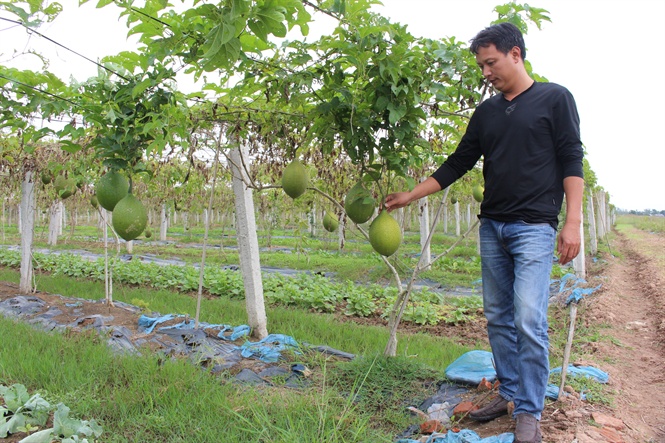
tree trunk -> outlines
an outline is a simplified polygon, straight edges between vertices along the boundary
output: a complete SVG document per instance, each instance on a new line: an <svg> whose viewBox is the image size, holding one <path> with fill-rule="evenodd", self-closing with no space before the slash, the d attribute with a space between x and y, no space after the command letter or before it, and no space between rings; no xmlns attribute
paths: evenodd
<svg viewBox="0 0 665 443"><path fill-rule="evenodd" d="M246 146L232 148L230 153L231 169L233 175L232 186L235 197L236 223L237 227L236 231L241 269L244 284L249 325L252 329L252 336L259 339L265 338L268 334L259 255L259 249L252 191L245 183L248 178L244 165L248 150Z"/></svg>
<svg viewBox="0 0 665 443"><path fill-rule="evenodd" d="M443 220L443 230L444 234L448 234L448 219L449 217L448 204L447 202L443 202L444 206L443 211L443 216L442 214Z"/></svg>
<svg viewBox="0 0 665 443"><path fill-rule="evenodd" d="M33 291L32 283L34 272L32 258L32 248L34 232L35 210L36 202L34 180L34 172L29 170L25 172L24 179L22 183L22 192L20 214L22 230L21 237L21 255L20 278L20 292L25 293L29 293Z"/></svg>
<svg viewBox="0 0 665 443"><path fill-rule="evenodd" d="M429 266L431 263L431 247L429 242L427 241L429 236L430 229L429 206L427 197L424 197L418 200L418 210L420 230L420 242L422 258L420 262L422 266Z"/></svg>

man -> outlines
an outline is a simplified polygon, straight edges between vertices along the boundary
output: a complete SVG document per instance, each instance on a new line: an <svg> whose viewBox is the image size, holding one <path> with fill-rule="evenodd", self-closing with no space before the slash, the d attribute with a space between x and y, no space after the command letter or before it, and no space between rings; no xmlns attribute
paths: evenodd
<svg viewBox="0 0 665 443"><path fill-rule="evenodd" d="M541 442L540 421L549 374L547 314L550 276L559 214L564 194L566 198L566 219L558 238L557 247L560 264L566 264L579 253L581 212L584 185L582 167L583 152L579 134L579 119L573 96L564 88L556 84L535 82L524 69L525 47L521 32L512 24L502 23L483 29L471 42L471 49L485 78L500 92L478 106L469 122L467 130L456 150L433 174L411 191L389 194L383 203L389 212L447 187L473 167L482 155L485 190L479 216L481 224L479 228L482 270L484 312L488 321L488 335L500 384L498 397L482 408L469 414L474 420L487 421L507 413L509 401L514 401L515 439L516 443Z"/></svg>

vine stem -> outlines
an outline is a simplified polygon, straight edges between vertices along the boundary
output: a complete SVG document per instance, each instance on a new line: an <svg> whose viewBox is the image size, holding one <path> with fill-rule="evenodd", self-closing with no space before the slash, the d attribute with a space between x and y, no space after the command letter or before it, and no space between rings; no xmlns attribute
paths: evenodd
<svg viewBox="0 0 665 443"><path fill-rule="evenodd" d="M402 283L399 274L393 264L389 261L387 257L380 255L381 258L391 272L396 282L397 287L399 292L403 291L402 290ZM315 187L310 187L307 189L311 189L320 194L325 198L329 200L333 205L341 210L341 213L346 214L344 207L331 196L325 192ZM365 238L369 241L369 236L367 232L361 226L354 222L354 223L357 228Z"/></svg>
<svg viewBox="0 0 665 443"><path fill-rule="evenodd" d="M204 272L206 257L207 244L209 232L210 221L218 171L220 146L221 144L222 131L219 131L218 137L216 143L213 171L213 177L208 204L208 208L206 216L201 261L196 308L195 319L195 329L199 329L199 323L204 277Z"/></svg>
<svg viewBox="0 0 665 443"><path fill-rule="evenodd" d="M447 249L443 252L432 259L428 265L420 267L424 256L421 255L409 281L406 290L399 289L399 294L392 309L389 322L390 332L390 336L384 352L386 356L396 356L397 334L397 330L413 288L417 276L424 270L432 266L435 261L447 255L463 240L475 229L479 222L477 219L476 222ZM430 243L448 194L449 188L446 188L433 222L427 240L422 250L426 250Z"/></svg>

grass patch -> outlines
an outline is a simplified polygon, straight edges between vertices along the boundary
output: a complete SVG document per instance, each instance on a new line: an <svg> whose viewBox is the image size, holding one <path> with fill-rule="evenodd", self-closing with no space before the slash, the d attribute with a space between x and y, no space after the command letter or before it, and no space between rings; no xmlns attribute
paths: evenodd
<svg viewBox="0 0 665 443"><path fill-rule="evenodd" d="M353 227L349 227L344 248L338 251L336 233L329 233L322 229L316 237L310 236L308 232L297 229L273 229L269 236L265 230L258 230L258 236L262 266L285 268L330 274L338 281L352 281L362 283L390 283L392 275L380 258L372 249L368 241ZM418 277L439 281L445 287L469 287L481 277L475 234L473 233L429 270ZM187 232L180 226L169 227L169 240L178 244L165 244L154 240L157 229L153 229L153 238L149 240L141 238L134 245L133 253L139 255L151 254L161 259L176 257L189 264L200 263L203 226L192 226ZM55 250L84 249L94 253L103 254L104 250L99 231L96 226L77 224L73 231L68 228L55 247L47 246L47 225L39 226L36 231L34 249L47 248ZM208 265L239 265L235 230L213 226L209 233L207 261ZM409 279L417 262L420 251L419 233L407 231L399 250L393 259L403 281ZM433 235L431 248L434 255L442 254L458 239L455 235L437 231ZM7 245L19 245L20 238L14 225L8 225L4 241ZM109 246L110 254L115 255L116 246L112 242ZM119 253L126 253L123 245Z"/></svg>
<svg viewBox="0 0 665 443"><path fill-rule="evenodd" d="M4 343L0 350L0 382L7 385L17 382L24 384L31 391L39 392L52 403L63 402L71 408L73 415L98 421L104 429L103 442L209 442L213 441L310 442L335 442L392 441L391 434L384 429L369 426L369 416L335 391L316 387L300 390L278 389L252 389L231 383L226 383L184 360L163 360L148 354L140 357L114 355L97 334L47 334L34 330L27 325L0 318L0 332Z"/></svg>
<svg viewBox="0 0 665 443"><path fill-rule="evenodd" d="M94 333L42 333L22 323L0 318L0 335L4 338L0 351L0 384L22 383L32 392L39 392L53 404L63 402L72 409L72 416L99 421L104 430L101 440L107 442L204 442L226 440L273 442L387 442L414 420L404 408L434 393L433 381L443 379L442 369L467 349L443 339L420 334L399 336L399 357L389 359L380 356L389 336L386 328L362 326L337 320L334 316L316 314L296 309L268 309L269 328L312 344L324 344L360 355L358 359L350 363L333 362L321 354L288 355L292 362L302 362L313 371L312 386L298 391L282 387L252 388L231 383L210 374L186 360L164 359L146 352L141 356L116 355L106 346L104 338ZM153 310L165 313L194 313L195 297L165 290L153 290L117 285L114 289L115 299L121 301L142 300ZM71 296L83 296L93 299L103 298L103 284L94 281L39 274L35 277L40 290ZM245 321L244 302L216 297L202 302L203 321L237 324ZM1 268L0 280L17 282L20 276L17 271Z"/></svg>
<svg viewBox="0 0 665 443"><path fill-rule="evenodd" d="M630 214L622 214L617 217L617 229L621 231L622 225L631 225L638 229L648 232L661 234L665 234L665 217L659 216L634 215Z"/></svg>

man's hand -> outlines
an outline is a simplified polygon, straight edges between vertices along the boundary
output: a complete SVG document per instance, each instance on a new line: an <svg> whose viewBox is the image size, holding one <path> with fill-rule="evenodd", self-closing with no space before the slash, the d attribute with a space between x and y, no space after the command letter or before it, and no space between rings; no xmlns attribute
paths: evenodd
<svg viewBox="0 0 665 443"><path fill-rule="evenodd" d="M579 254L581 242L581 233L580 226L582 222L582 204L584 189L584 180L580 177L570 176L563 179L563 185L566 198L566 220L558 239L557 248L559 255L559 262L563 265L569 262Z"/></svg>
<svg viewBox="0 0 665 443"><path fill-rule="evenodd" d="M416 185L412 191L408 192L400 192L387 195L382 205L389 212L406 206L410 203L414 201L427 196L433 193L440 191L441 187L437 181L433 177L429 177L417 185Z"/></svg>
<svg viewBox="0 0 665 443"><path fill-rule="evenodd" d="M383 204L383 205L389 213L393 210L401 208L407 206L411 201L411 192L400 192L398 193L394 193L387 195Z"/></svg>
<svg viewBox="0 0 665 443"><path fill-rule="evenodd" d="M559 235L557 245L557 251L559 255L559 264L564 265L574 259L578 255L580 251L581 237L579 224L577 226L573 223L566 223L563 227Z"/></svg>

